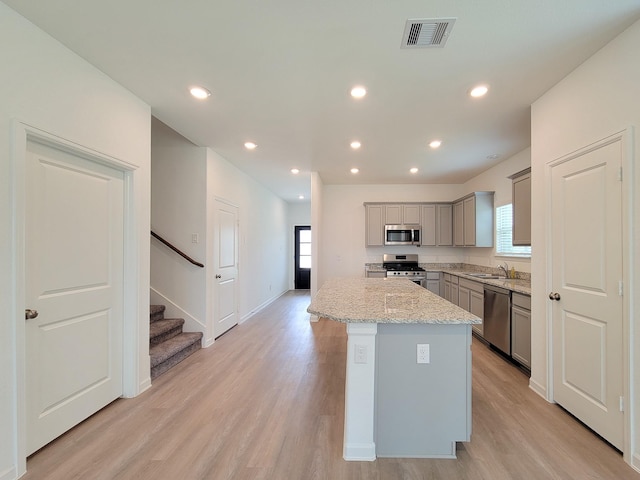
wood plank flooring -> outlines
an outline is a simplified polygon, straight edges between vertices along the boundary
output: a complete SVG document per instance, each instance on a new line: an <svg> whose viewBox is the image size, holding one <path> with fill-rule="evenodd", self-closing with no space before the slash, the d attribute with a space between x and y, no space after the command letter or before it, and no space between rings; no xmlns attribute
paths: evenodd
<svg viewBox="0 0 640 480"><path fill-rule="evenodd" d="M344 324L326 320L311 324L305 311L310 301L307 292L289 292L244 323L219 338L212 347L199 351L154 381L152 388L135 399L119 399L29 458L25 480L118 479L169 480L303 480L401 480L456 479L483 480L518 479L619 479L640 480L640 475L624 463L619 453L555 405L548 404L528 388L528 377L475 339L473 346L473 431L470 443L458 444L458 460L379 459L374 462L345 462L342 458L346 333Z"/></svg>

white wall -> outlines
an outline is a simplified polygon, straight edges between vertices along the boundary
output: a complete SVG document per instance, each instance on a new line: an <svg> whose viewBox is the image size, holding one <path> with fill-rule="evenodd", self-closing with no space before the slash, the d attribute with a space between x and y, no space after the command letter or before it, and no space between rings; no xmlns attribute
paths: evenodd
<svg viewBox="0 0 640 480"><path fill-rule="evenodd" d="M206 149L207 163L207 204L211 205L215 198L223 199L239 207L240 239L239 264L239 279L240 291L239 306L240 322L253 313L263 307L288 290L290 261L288 257L288 210L287 203L237 168L211 149ZM212 264L212 251L206 262ZM207 222L213 222L208 217Z"/></svg>
<svg viewBox="0 0 640 480"><path fill-rule="evenodd" d="M509 176L531 166L531 149L527 148L473 178L464 184L463 189L465 193L476 191L495 191L494 207L512 203L512 181ZM464 263L493 267L506 261L518 271L531 272L531 260L513 257L496 257L494 248L469 248L465 249Z"/></svg>
<svg viewBox="0 0 640 480"><path fill-rule="evenodd" d="M533 104L532 109L532 186L533 206L532 239L534 254L532 266L532 316L532 384L544 394L551 382L547 369L548 346L547 341L547 252L546 248L547 216L545 164L631 126L635 126L632 144L632 165L637 165L640 143L637 128L640 123L640 65L638 54L640 43L640 21L636 23L602 49ZM627 239L631 246L631 256L625 259L625 268L630 268L630 283L627 298L631 325L630 351L632 356L629 370L632 380L632 397L627 401L632 413L632 446L625 458L632 455L632 461L636 469L640 470L640 422L638 418L640 402L640 317L633 307L640 303L640 288L636 276L640 269L640 195L640 178L634 168L628 168L624 173L631 196L625 206L629 214L625 218L629 234Z"/></svg>
<svg viewBox="0 0 640 480"><path fill-rule="evenodd" d="M294 238L295 226L302 226L311 225L311 202L301 202L299 203L289 203L287 207L288 209L288 221L289 225L288 232L288 257L290 265L288 269L289 273L289 289L294 289L295 285L295 262L292 260L295 255L295 240Z"/></svg>
<svg viewBox="0 0 640 480"><path fill-rule="evenodd" d="M195 260L204 263L206 255L207 186L206 182L207 160L206 149L195 145L160 121L153 117L151 135L151 229ZM151 273L152 301L167 305L167 315L185 318L185 331L200 331L204 333L205 344L212 339L212 332L207 332L205 269L191 264L157 240L151 239ZM197 234L199 243L192 243L192 234Z"/></svg>
<svg viewBox="0 0 640 480"><path fill-rule="evenodd" d="M2 3L0 3L0 63L3 72L0 89L0 480L13 479L22 473L25 467L24 450L18 439L22 428L17 419L17 403L23 404L24 326L24 285L18 284L18 279L23 279L21 249L22 231L24 199L13 196L24 192L22 166L18 165L13 170L13 162L25 154L19 151L12 123L17 120L49 133L139 167L133 172L133 186L135 194L134 235L140 244L130 260L138 271L137 287L127 294L139 319L137 330L140 336L138 370L128 373L139 385L148 381L149 373L148 348L149 193L150 125L150 109L144 103Z"/></svg>

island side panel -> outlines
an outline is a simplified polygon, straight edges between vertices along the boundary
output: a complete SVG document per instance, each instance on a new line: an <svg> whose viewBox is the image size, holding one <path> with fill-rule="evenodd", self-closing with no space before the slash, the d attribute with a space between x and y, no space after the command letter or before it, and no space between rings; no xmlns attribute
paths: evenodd
<svg viewBox="0 0 640 480"><path fill-rule="evenodd" d="M376 453L378 457L431 458L456 458L456 441L469 441L471 432L471 325L412 324L408 325L380 324L377 337L376 394ZM417 364L417 344L429 344L429 364Z"/></svg>
<svg viewBox="0 0 640 480"><path fill-rule="evenodd" d="M345 396L345 409L343 459L350 461L372 461L376 459L376 450L374 432L375 413L374 409L375 393L376 335L378 325L374 323L347 323L347 330L348 337L347 350Z"/></svg>

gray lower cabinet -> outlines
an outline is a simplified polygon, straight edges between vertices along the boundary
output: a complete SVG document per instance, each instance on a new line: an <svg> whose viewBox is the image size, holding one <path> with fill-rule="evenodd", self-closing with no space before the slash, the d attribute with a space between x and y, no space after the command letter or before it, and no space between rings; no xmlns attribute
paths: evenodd
<svg viewBox="0 0 640 480"><path fill-rule="evenodd" d="M439 272L426 272L425 287L430 291L440 296L441 296L440 286L441 282L441 278L442 274Z"/></svg>
<svg viewBox="0 0 640 480"><path fill-rule="evenodd" d="M450 301L451 301L451 275L446 273L443 275L444 279L444 290L442 295L445 300Z"/></svg>
<svg viewBox="0 0 640 480"><path fill-rule="evenodd" d="M511 334L512 336L511 340L512 358L528 368L531 368L531 308L530 310L531 301L530 296L514 292L512 295L511 320L512 324Z"/></svg>
<svg viewBox="0 0 640 480"><path fill-rule="evenodd" d="M386 271L381 271L373 270L375 271L366 270L366 277L369 278L386 278Z"/></svg>
<svg viewBox="0 0 640 480"><path fill-rule="evenodd" d="M459 286L458 282L459 280L457 276L453 275L451 277L451 285L450 302L456 305L459 305Z"/></svg>
<svg viewBox="0 0 640 480"><path fill-rule="evenodd" d="M484 288L482 283L464 278L459 278L459 306L479 317L482 319L484 318ZM481 336L483 335L483 324L473 325L472 328L474 332Z"/></svg>

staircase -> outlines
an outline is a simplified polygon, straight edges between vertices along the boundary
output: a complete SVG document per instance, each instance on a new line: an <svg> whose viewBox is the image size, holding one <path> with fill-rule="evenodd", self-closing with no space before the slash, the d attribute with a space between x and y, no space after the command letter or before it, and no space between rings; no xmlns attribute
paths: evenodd
<svg viewBox="0 0 640 480"><path fill-rule="evenodd" d="M164 318L165 305L150 305L150 346L151 368L151 379L154 379L174 366L196 351L201 348L201 341L203 334L200 332L182 332L184 320L180 318Z"/></svg>

